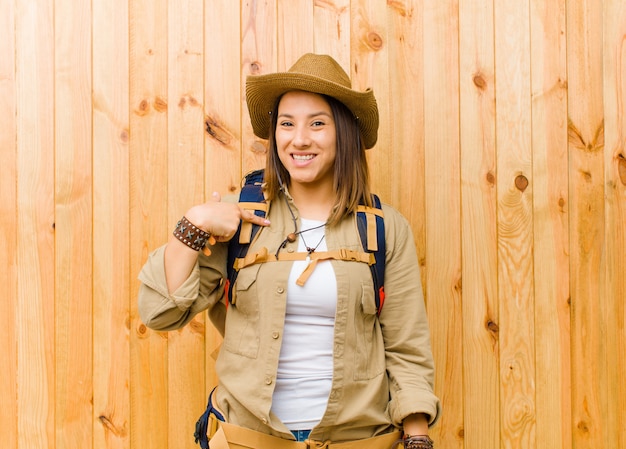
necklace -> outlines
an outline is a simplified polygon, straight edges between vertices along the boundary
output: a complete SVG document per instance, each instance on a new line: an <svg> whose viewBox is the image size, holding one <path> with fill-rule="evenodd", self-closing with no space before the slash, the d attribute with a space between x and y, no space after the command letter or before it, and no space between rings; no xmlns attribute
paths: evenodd
<svg viewBox="0 0 626 449"><path fill-rule="evenodd" d="M299 235L305 247L308 254L307 258L310 259L310 255L317 249L324 239L326 234L322 235L322 236L318 243L313 247L308 246L307 242L304 238L304 234L305 232L320 228L326 224L324 222L324 224L305 230L300 231Z"/></svg>
<svg viewBox="0 0 626 449"><path fill-rule="evenodd" d="M289 234L287 236L278 248L276 252L276 257L278 257L278 254L282 248L284 248L287 243L288 242L292 243L296 241L297 237L300 236L308 254L306 259L310 262L310 256L320 245L325 237L325 233L321 238L317 244L313 247L309 246L306 241L303 234L307 232L321 228L326 226L326 222L325 222L317 226L299 231L296 231Z"/></svg>

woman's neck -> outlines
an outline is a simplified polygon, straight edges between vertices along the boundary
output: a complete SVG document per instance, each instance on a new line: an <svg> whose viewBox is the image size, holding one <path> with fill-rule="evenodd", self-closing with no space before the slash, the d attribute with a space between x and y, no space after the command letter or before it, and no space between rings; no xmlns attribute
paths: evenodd
<svg viewBox="0 0 626 449"><path fill-rule="evenodd" d="M305 185L299 184L294 184L289 187L289 192L294 202L300 213L300 216L309 219L323 221L327 220L335 203L335 196L332 188L321 188L319 185L313 188L309 188Z"/></svg>

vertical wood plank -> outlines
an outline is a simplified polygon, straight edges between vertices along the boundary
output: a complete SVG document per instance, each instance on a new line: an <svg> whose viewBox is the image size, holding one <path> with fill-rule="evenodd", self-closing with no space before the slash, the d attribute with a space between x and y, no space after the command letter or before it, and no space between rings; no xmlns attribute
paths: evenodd
<svg viewBox="0 0 626 449"><path fill-rule="evenodd" d="M315 51L314 46L314 2L301 2L289 0L277 0L277 41L282 44L277 48L278 63L276 68L280 71L287 71L299 57L306 53Z"/></svg>
<svg viewBox="0 0 626 449"><path fill-rule="evenodd" d="M496 91L496 133L498 145L497 157L498 223L498 288L499 302L501 435L503 447L536 448L535 398L534 321L533 272L532 248L533 240L533 188L531 142L530 64L529 1L508 0L494 2L495 31Z"/></svg>
<svg viewBox="0 0 626 449"><path fill-rule="evenodd" d="M224 2L215 2L209 7L205 6L204 23L205 34L204 49L209 51L204 61L205 147L205 197L209 198L213 191L217 191L223 195L238 192L242 178L241 157L242 115L240 42L241 30L241 16L240 9ZM206 396L218 381L215 371L215 359L222 340L221 335L206 318L205 358L206 370Z"/></svg>
<svg viewBox="0 0 626 449"><path fill-rule="evenodd" d="M463 417L462 341L460 207L460 170L459 77L458 42L459 38L458 5L457 0L446 0L424 5L424 111L424 127L426 202L426 260L427 306L431 328L431 337L436 368L436 392L446 406L446 412L432 432L437 445L448 448L462 447Z"/></svg>
<svg viewBox="0 0 626 449"><path fill-rule="evenodd" d="M208 198L212 192L217 191L222 194L233 193L239 189L242 177L241 152L242 121L246 120L242 113L240 42L241 30L241 10L223 2L216 2L205 8L204 21L204 48L208 50L204 62L204 102L205 106L204 129L204 141L206 157L205 170L206 194Z"/></svg>
<svg viewBox="0 0 626 449"><path fill-rule="evenodd" d="M568 131L570 212L570 267L572 315L571 324L572 364L571 368L572 390L572 426L574 447L604 447L611 437L604 434L606 421L602 390L605 384L602 380L607 363L603 332L606 324L603 319L601 310L606 299L600 294L599 287L601 282L605 233L604 178L604 125L603 102L602 47L602 10L597 1L567 2L568 111L569 115Z"/></svg>
<svg viewBox="0 0 626 449"><path fill-rule="evenodd" d="M606 322L606 345L607 349L606 382L606 393L607 408L604 414L606 432L603 445L607 447L611 445L621 449L626 447L626 384L623 377L626 370L626 309L624 304L626 296L626 215L626 19L626 3L618 0L604 0L603 25L604 44L603 51L603 59L605 138L604 158L606 219L605 228L605 238L603 252L606 256L605 272L601 287L601 296L606 302L603 312Z"/></svg>
<svg viewBox="0 0 626 449"><path fill-rule="evenodd" d="M349 75L351 39L351 19L350 0L314 0L314 42L315 52L319 54L328 54L338 61Z"/></svg>
<svg viewBox="0 0 626 449"><path fill-rule="evenodd" d="M17 174L17 226L15 231L17 258L16 334L17 342L17 433L18 447L55 448L54 421L55 388L54 281L54 58L53 2L44 0L29 3L17 2L15 20L16 39Z"/></svg>
<svg viewBox="0 0 626 449"><path fill-rule="evenodd" d="M463 280L463 414L465 449L476 449L487 447L499 447L500 437L499 414L499 323L497 273L497 218L495 112L495 98L493 1L459 3L460 37L460 99L462 228Z"/></svg>
<svg viewBox="0 0 626 449"><path fill-rule="evenodd" d="M379 119L378 140L375 148L368 150L367 155L373 191L380 196L382 201L388 202L391 197L391 187L388 176L391 162L390 139L389 100L389 79L387 29L387 4L374 0L361 0L352 2L351 49L352 88L361 91L371 88L376 98L379 111Z"/></svg>
<svg viewBox="0 0 626 449"><path fill-rule="evenodd" d="M56 447L61 448L91 448L93 443L92 322L92 218L91 87L91 3L58 0L55 4L55 116L55 215L56 243L55 247L56 347Z"/></svg>
<svg viewBox="0 0 626 449"><path fill-rule="evenodd" d="M568 205L567 126L567 70L566 66L565 1L549 2L530 0L532 115L533 199L534 266L535 305L536 406L537 444L556 449L571 448L571 424L570 339Z"/></svg>
<svg viewBox="0 0 626 449"><path fill-rule="evenodd" d="M129 3L130 61L130 127L131 131L130 150L130 262L131 272L130 383L131 412L130 431L130 448L162 448L166 445L168 432L167 338L162 333L148 329L139 318L137 308L138 282L136 278L150 251L167 242L169 225L167 211L168 136L167 127L168 94L167 83L168 38L167 1L135 0Z"/></svg>
<svg viewBox="0 0 626 449"><path fill-rule="evenodd" d="M168 89L171 106L168 110L168 220L171 229L188 208L204 201L204 167L203 56L203 21L204 13L202 0L170 0L168 4L169 55L168 62ZM184 328L168 334L168 449L195 448L193 436L195 423L205 406L205 356L204 352L205 320L204 315L198 315Z"/></svg>
<svg viewBox="0 0 626 449"><path fill-rule="evenodd" d="M404 0L389 3L389 62L388 66L389 88L389 126L390 132L388 153L390 160L389 174L391 192L389 200L407 219L411 225L421 267L422 283L425 289L424 279L425 273L425 227L424 116L423 43L422 39L423 3L417 0ZM401 121L393 117L402 117Z"/></svg>
<svg viewBox="0 0 626 449"><path fill-rule="evenodd" d="M8 449L17 449L18 412L17 401L17 312L17 241L16 237L17 221L17 125L16 58L16 47L15 24L16 6L15 2L0 2L0 29L5 31L0 42L0 150L3 160L0 178L0 266L5 267L0 272L0 283L3 287L3 294L0 303L0 341L4 342L0 347L0 357L3 361L3 374L0 378L0 396L3 400L3 404L0 408L0 435L3 435L3 444Z"/></svg>
<svg viewBox="0 0 626 449"><path fill-rule="evenodd" d="M242 26L241 45L242 83L241 87L242 95L242 174L257 168L264 168L267 149L267 142L254 136L245 99L245 80L248 75L258 75L277 71L276 12L276 0L242 0L241 5L241 20Z"/></svg>
<svg viewBox="0 0 626 449"><path fill-rule="evenodd" d="M130 292L129 269L129 167L128 144L129 139L128 98L128 2L120 0L96 0L92 2L93 42L92 74L93 78L93 191L93 229L94 235L93 286L94 358L94 448L128 448L130 435L129 358Z"/></svg>

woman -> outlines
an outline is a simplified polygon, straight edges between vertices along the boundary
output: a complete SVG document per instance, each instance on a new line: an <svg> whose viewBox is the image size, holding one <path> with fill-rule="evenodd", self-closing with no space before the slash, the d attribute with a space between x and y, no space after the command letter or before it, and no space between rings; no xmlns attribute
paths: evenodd
<svg viewBox="0 0 626 449"><path fill-rule="evenodd" d="M330 442L332 447L349 447L350 441L359 441L369 448L386 448L402 443L406 449L432 448L427 429L437 420L441 407L433 392L433 361L414 241L407 221L394 209L383 204L386 253L383 308L377 313L372 275L368 265L348 258L321 256L363 251L354 216L359 206L372 207L365 150L373 147L377 140L378 110L372 90L353 91L349 77L329 55L305 54L287 72L247 77L246 96L254 133L270 142L263 190L268 206L266 218L259 217L234 202L222 202L217 194L207 203L189 208L166 245L152 253L140 275L139 311L146 325L157 330L170 330L182 327L204 309L225 338L215 365L220 382L210 399L220 423L210 429L211 448L236 447L234 434L255 442L246 447L316 447L315 443ZM225 283L229 245L240 224L248 222L260 227L248 250L253 262L241 265L233 287ZM226 288L231 288L232 304L227 300ZM196 235L194 241L189 241L189 229ZM202 252L206 239L213 243Z"/></svg>

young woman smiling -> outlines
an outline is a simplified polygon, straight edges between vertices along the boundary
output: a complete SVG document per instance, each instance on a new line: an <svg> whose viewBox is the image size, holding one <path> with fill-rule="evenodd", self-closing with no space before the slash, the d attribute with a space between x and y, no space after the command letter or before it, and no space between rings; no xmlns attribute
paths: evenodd
<svg viewBox="0 0 626 449"><path fill-rule="evenodd" d="M377 310L371 271L366 256L355 222L357 210L374 210L365 151L376 145L379 113L372 90L354 91L347 73L328 55L305 54L286 72L247 77L246 98L253 128L256 136L269 141L263 188L267 206L266 219L257 216L234 201L222 201L217 192L209 202L188 209L167 244L152 253L140 274L139 312L147 326L160 330L179 329L205 309L224 338L215 366L220 381L210 397L208 436L211 449L248 447L298 449L313 447L388 449L393 446L408 449L433 448L427 431L440 415L440 402L433 392L434 367L415 247L409 224L397 210L383 203L385 248L384 308ZM233 286L226 281L229 240L249 223L260 227L248 248L249 262L240 266ZM208 446L203 431L197 437L204 448ZM228 301L227 287L233 295Z"/></svg>

